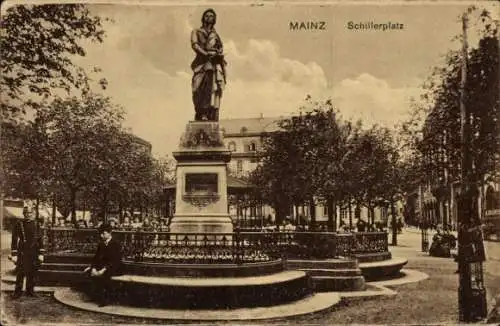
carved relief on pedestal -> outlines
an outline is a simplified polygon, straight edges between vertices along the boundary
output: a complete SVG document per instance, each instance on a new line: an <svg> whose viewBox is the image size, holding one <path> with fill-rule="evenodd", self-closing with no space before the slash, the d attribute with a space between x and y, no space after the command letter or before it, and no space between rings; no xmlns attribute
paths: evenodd
<svg viewBox="0 0 500 326"><path fill-rule="evenodd" d="M218 190L218 173L187 173L185 176L185 191L182 197L183 201L187 202L194 206L199 208L203 208L211 204L215 203L219 201L220 197Z"/></svg>
<svg viewBox="0 0 500 326"><path fill-rule="evenodd" d="M219 127L218 123L212 122L197 122L188 124L187 128L181 139L181 148L214 148L224 146L222 132Z"/></svg>
<svg viewBox="0 0 500 326"><path fill-rule="evenodd" d="M205 207L211 204L215 203L219 201L220 197L217 193L213 195L185 195L182 197L184 201L200 209Z"/></svg>

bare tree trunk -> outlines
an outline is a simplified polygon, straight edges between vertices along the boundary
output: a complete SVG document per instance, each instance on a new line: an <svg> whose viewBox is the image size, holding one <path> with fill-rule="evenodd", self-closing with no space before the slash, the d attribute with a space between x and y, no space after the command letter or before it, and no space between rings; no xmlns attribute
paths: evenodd
<svg viewBox="0 0 500 326"><path fill-rule="evenodd" d="M371 219L371 223L370 220L369 218L369 224L374 225L375 214L374 213L374 206L370 205L368 206L369 208L370 215Z"/></svg>
<svg viewBox="0 0 500 326"><path fill-rule="evenodd" d="M333 232L337 231L336 230L336 225L335 212L334 210L335 206L334 201L332 197L329 197L327 200L328 223L328 231Z"/></svg>
<svg viewBox="0 0 500 326"><path fill-rule="evenodd" d="M396 212L395 208L394 201L392 198L390 203L391 207L392 223L392 244L393 246L397 246L397 234L398 230L397 227Z"/></svg>
<svg viewBox="0 0 500 326"><path fill-rule="evenodd" d="M349 198L348 202L348 206L349 222L349 227L351 231L353 228L352 211L351 199Z"/></svg>
<svg viewBox="0 0 500 326"><path fill-rule="evenodd" d="M76 224L76 198L77 190L73 188L70 190L70 194L71 212L71 222L74 224Z"/></svg>
<svg viewBox="0 0 500 326"><path fill-rule="evenodd" d="M54 194L52 202L52 224L55 225L56 221L56 199Z"/></svg>
<svg viewBox="0 0 500 326"><path fill-rule="evenodd" d="M103 196L102 207L102 213L103 223L107 223L107 219L108 201L108 192L106 191Z"/></svg>
<svg viewBox="0 0 500 326"><path fill-rule="evenodd" d="M123 223L123 205L120 199L119 204L119 222L120 224Z"/></svg>
<svg viewBox="0 0 500 326"><path fill-rule="evenodd" d="M311 227L312 229L316 229L316 215L315 204L314 199L311 199L310 202L309 206L311 219Z"/></svg>
<svg viewBox="0 0 500 326"><path fill-rule="evenodd" d="M170 212L170 195L167 194L167 195L165 199L165 218L169 218ZM228 214L229 212L229 203L228 205Z"/></svg>
<svg viewBox="0 0 500 326"><path fill-rule="evenodd" d="M39 217L39 211L40 201L38 195L36 198L35 204L36 202L35 206L36 208L35 217L38 221Z"/></svg>

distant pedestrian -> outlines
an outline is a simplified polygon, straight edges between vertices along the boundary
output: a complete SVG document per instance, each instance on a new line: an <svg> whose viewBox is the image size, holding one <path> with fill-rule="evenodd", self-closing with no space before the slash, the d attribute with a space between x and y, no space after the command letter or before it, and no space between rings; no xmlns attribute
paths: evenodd
<svg viewBox="0 0 500 326"><path fill-rule="evenodd" d="M34 291L35 283L35 275L39 266L43 261L43 255L44 251L43 246L43 236L37 221L35 221L33 213L29 208L25 207L23 211L24 219L16 223L13 230L11 245L11 260L16 263L16 283L13 298L16 299L22 295L22 290L24 279L26 277L26 296L36 296Z"/></svg>
<svg viewBox="0 0 500 326"><path fill-rule="evenodd" d="M109 225L110 225L112 229L116 229L118 227L118 223L117 219L113 217L114 218L110 218L109 221Z"/></svg>
<svg viewBox="0 0 500 326"><path fill-rule="evenodd" d="M357 223L356 225L357 229L357 232L365 232L367 225L367 224L364 220L360 218Z"/></svg>
<svg viewBox="0 0 500 326"><path fill-rule="evenodd" d="M133 221L132 226L134 229L138 229L142 227L142 223L140 222L139 217L135 217Z"/></svg>
<svg viewBox="0 0 500 326"><path fill-rule="evenodd" d="M397 225L396 223L397 229L397 231L400 235L402 232L402 230L404 226L404 224L401 218L401 217L397 219Z"/></svg>
<svg viewBox="0 0 500 326"><path fill-rule="evenodd" d="M126 216L125 214L123 222L120 226L120 228L124 230L128 230L132 229L132 223L130 222L130 218L127 214Z"/></svg>
<svg viewBox="0 0 500 326"><path fill-rule="evenodd" d="M87 228L87 222L85 220L81 219L80 218L77 222L76 227L79 228Z"/></svg>

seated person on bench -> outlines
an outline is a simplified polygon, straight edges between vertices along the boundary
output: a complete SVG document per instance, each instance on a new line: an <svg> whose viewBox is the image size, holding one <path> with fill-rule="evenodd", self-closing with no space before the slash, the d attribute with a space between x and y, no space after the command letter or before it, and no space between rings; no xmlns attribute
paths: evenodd
<svg viewBox="0 0 500 326"><path fill-rule="evenodd" d="M104 224L99 227L99 233L101 240L98 245L97 250L93 258L91 266L87 267L84 272L89 274L93 283L94 283L99 306L105 306L109 304L111 299L111 277L122 273L122 254L120 244L113 238L111 233L112 227L108 224Z"/></svg>

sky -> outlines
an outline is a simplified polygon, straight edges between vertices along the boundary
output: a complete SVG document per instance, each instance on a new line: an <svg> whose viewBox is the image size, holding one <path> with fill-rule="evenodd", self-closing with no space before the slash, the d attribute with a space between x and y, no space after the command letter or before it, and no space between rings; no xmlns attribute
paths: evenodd
<svg viewBox="0 0 500 326"><path fill-rule="evenodd" d="M307 94L318 100L331 98L344 117L363 120L366 125L377 123L390 127L404 119L409 112L411 99L420 97L422 84L430 74L433 66L444 64L444 53L460 46L459 41L453 38L461 32L460 14L466 9L466 3L420 4L349 4L337 3L325 5L278 3L267 3L263 5L236 4L188 5L166 5L160 1L153 4L89 4L92 13L112 19L104 24L106 37L103 43L89 43L85 45L87 56L76 60L77 64L87 67L98 66L109 83L105 93L126 110L126 125L137 135L152 143L155 155L169 155L177 148L180 137L188 121L194 119L194 110L191 100L191 62L195 55L190 46L190 32L200 26L201 13L208 8L214 8L217 14L216 28L223 41L226 58L228 83L223 95L220 113L220 119L288 115L298 110ZM366 24L391 22L404 28L384 31L348 29L349 22ZM325 23L325 30L290 30L290 22L320 21Z"/></svg>

